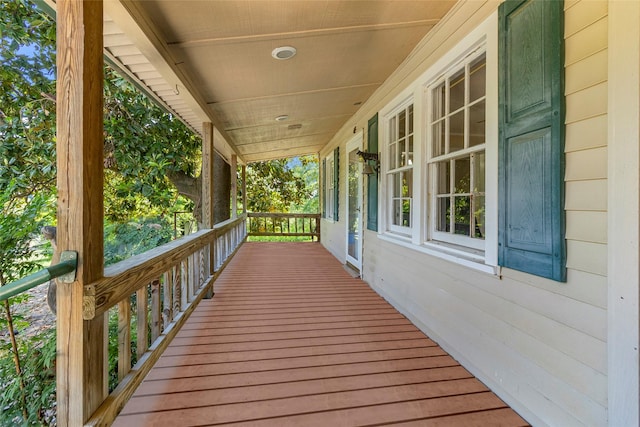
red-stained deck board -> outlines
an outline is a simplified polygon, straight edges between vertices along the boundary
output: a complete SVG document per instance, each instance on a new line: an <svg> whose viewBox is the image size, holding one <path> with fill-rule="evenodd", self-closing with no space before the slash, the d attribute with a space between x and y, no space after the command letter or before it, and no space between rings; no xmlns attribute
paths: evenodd
<svg viewBox="0 0 640 427"><path fill-rule="evenodd" d="M368 426L391 425L414 426L527 426L526 422L444 351L360 280L351 277L333 256L317 243L246 243L216 281L214 298L199 305L115 421L115 426L191 426L214 425L289 426Z"/></svg>

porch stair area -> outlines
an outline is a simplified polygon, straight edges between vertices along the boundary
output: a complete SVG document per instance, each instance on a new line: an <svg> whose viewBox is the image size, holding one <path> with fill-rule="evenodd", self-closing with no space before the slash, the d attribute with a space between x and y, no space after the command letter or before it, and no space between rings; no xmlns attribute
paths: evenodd
<svg viewBox="0 0 640 427"><path fill-rule="evenodd" d="M338 261L318 243L256 243L245 243L215 283L215 296L199 305L117 418L114 426L191 426L214 425L281 426L524 426L529 425L492 392L363 282L350 276Z"/></svg>

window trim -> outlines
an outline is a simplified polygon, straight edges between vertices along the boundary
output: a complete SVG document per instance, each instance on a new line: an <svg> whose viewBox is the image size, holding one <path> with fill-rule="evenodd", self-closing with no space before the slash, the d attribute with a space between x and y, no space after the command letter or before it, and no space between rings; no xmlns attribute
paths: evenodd
<svg viewBox="0 0 640 427"><path fill-rule="evenodd" d="M381 181L381 195L379 203L381 205L379 210L382 214L380 219L382 225L380 228L383 232L390 233L405 238L413 236L415 228L415 214L417 204L415 198L416 194L415 190L416 174L416 146L421 143L416 137L416 112L413 94L412 94L383 115L381 115L382 119L381 134L383 138L381 152L382 152ZM413 141L414 147L412 164L392 169L390 167L391 162L389 150L390 138L390 123L392 119L397 117L402 111L406 111L413 104ZM393 190L390 181L395 173L401 173L407 171L411 171L413 176L411 201L410 210L410 227L393 224Z"/></svg>
<svg viewBox="0 0 640 427"><path fill-rule="evenodd" d="M466 157L474 153L483 152L486 157L487 137L487 132L485 128L485 142L474 146L465 147L459 150L439 155L433 157L434 143L431 128L435 121L431 119L433 116L434 90L450 77L456 75L460 70L465 70L465 82L467 67L481 56L485 56L485 70L487 70L486 43L482 43L476 47L472 49L464 56L444 69L437 78L424 84L424 92L426 107L425 124L425 150L426 156L425 164L427 179L428 193L426 199L428 216L425 234L425 242L440 243L446 243L475 250L484 252L486 247L486 239L480 239L436 230L437 206L437 190L438 180L435 165L438 163ZM479 98L468 104L464 101L463 106L451 112L445 112L437 121L445 120L445 118L466 110L481 102ZM487 109L486 104L487 100L486 85L485 86L485 94L482 98L485 103L485 118ZM468 121L465 121L464 126L465 137L468 133ZM486 82L491 78L487 72ZM485 180L487 173L485 169Z"/></svg>
<svg viewBox="0 0 640 427"><path fill-rule="evenodd" d="M414 108L414 144L412 226L408 234L399 234L390 230L388 212L389 189L387 180L381 178L378 203L379 213L379 228L377 236L382 240L393 243L483 272L497 275L498 247L498 86L498 13L495 11L440 58L436 59L423 74L412 82L379 112L380 147L382 155L381 175L386 174L389 163L387 149L388 121L394 113L413 102ZM485 226L484 257L477 249L461 247L455 244L432 240L427 225L430 217L429 190L430 180L426 161L427 137L425 130L428 116L427 87L436 80L442 77L445 71L482 46L484 46L487 64L486 108L485 179Z"/></svg>
<svg viewBox="0 0 640 427"><path fill-rule="evenodd" d="M334 163L334 153L332 150L330 154L325 157L326 167L325 166L326 172L324 181L325 189L325 200L324 219L330 222L334 223L334 208L335 210L334 201L335 196L334 179L335 170Z"/></svg>

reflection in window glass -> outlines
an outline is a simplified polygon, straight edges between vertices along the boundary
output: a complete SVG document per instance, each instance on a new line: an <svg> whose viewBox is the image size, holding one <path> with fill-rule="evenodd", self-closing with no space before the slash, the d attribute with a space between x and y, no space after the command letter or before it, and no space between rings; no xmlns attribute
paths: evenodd
<svg viewBox="0 0 640 427"><path fill-rule="evenodd" d="M465 69L463 68L449 79L449 113L454 112L464 106L465 102Z"/></svg>
<svg viewBox="0 0 640 427"><path fill-rule="evenodd" d="M431 224L433 230L451 235L458 235L476 239L484 239L485 215L485 158L484 149L486 141L485 110L486 82L486 59L483 53L469 59L436 82L430 92L431 121L428 125L432 157L429 159L433 189L431 201L434 213Z"/></svg>
<svg viewBox="0 0 640 427"><path fill-rule="evenodd" d="M399 111L389 119L389 139L387 143L387 158L389 162L389 168L387 172L388 188L390 188L388 203L391 231L406 232L402 230L411 227L411 216L413 192L413 152L414 144L413 125L414 121L413 114L413 104ZM394 230L393 227L402 227Z"/></svg>

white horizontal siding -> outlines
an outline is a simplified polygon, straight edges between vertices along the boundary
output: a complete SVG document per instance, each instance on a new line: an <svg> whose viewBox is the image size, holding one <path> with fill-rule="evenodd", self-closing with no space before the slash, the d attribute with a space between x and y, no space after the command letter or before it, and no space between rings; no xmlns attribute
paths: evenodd
<svg viewBox="0 0 640 427"><path fill-rule="evenodd" d="M491 387L534 425L576 426L581 425L606 425L607 421L607 186L607 91L607 2L565 1L566 143L565 198L568 278L566 283L559 283L513 270L502 269L499 275L485 274L378 238L374 232L365 231L363 277L376 289ZM345 143L354 127L366 128L366 121L420 77L427 69L497 8L499 2L469 2L460 3L436 28L336 136L323 152ZM323 242L344 258L344 222L330 223L324 221Z"/></svg>

